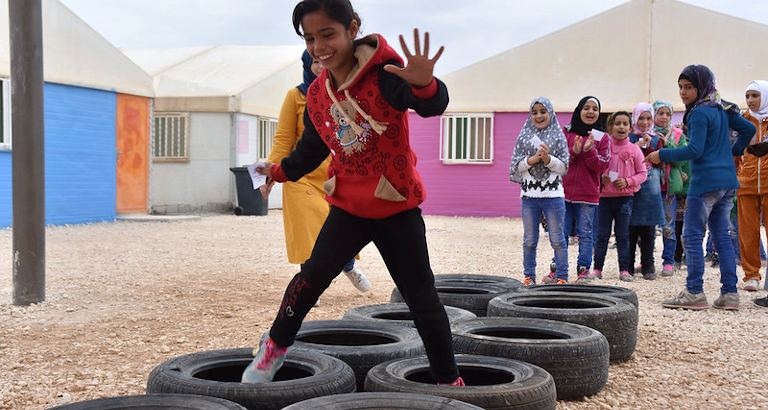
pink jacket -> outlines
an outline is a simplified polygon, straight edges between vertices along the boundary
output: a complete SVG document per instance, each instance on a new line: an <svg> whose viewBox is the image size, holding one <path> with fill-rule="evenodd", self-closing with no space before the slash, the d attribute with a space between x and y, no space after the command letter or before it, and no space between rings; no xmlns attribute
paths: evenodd
<svg viewBox="0 0 768 410"><path fill-rule="evenodd" d="M610 176L610 171L617 172L617 179L622 178L626 179L628 186L622 189L616 189L612 183L604 184L600 196L608 197L633 196L640 188L641 184L646 181L647 177L646 165L643 163L644 157L640 148L636 145L630 142L628 138L622 140L618 140L611 137L611 160L605 174Z"/></svg>
<svg viewBox="0 0 768 410"><path fill-rule="evenodd" d="M609 165L611 156L611 139L607 134L599 141L595 141L594 146L587 151L583 151L578 154L574 153L573 146L577 133L569 132L564 130L569 148L570 160L567 172L563 178L564 193L566 201L598 205L600 195L600 175L605 172ZM587 140L583 137L582 144Z"/></svg>

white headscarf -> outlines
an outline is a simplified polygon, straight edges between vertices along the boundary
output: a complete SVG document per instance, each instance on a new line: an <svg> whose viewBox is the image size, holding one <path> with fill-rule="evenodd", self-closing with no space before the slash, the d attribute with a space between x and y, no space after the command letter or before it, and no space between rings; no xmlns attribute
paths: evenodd
<svg viewBox="0 0 768 410"><path fill-rule="evenodd" d="M760 92L761 98L760 109L756 112L749 109L750 114L759 121L762 121L762 119L768 117L768 81L762 80L755 80L747 87L746 91L756 91Z"/></svg>
<svg viewBox="0 0 768 410"><path fill-rule="evenodd" d="M532 101L530 106L529 115L517 139L510 166L510 180L518 183L522 183L523 179L522 171L518 171L518 164L522 161L533 155L538 151L539 147L534 146L531 142L532 137L537 137L549 147L549 154L559 159L567 165L569 162L569 153L566 138L561 128L552 104L548 98L540 97ZM550 116L550 121L547 127L541 130L537 129L533 124L530 112L537 103L542 104L547 110ZM538 180L548 180L551 171L540 161L532 166L528 171L531 176Z"/></svg>

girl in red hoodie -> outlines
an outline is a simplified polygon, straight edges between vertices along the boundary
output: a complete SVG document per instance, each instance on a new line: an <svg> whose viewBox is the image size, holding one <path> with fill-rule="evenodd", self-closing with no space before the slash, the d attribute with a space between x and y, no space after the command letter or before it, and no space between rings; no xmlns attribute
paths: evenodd
<svg viewBox="0 0 768 410"><path fill-rule="evenodd" d="M242 375L242 382L269 382L282 364L287 347L292 344L304 318L318 298L349 260L371 241L375 244L411 311L426 349L432 378L439 384L463 385L453 354L451 331L445 310L438 297L429 261L423 220L418 205L425 199L425 190L416 168L416 155L410 147L408 127L408 110L413 109L423 117L441 115L449 102L446 86L433 76L434 65L443 51L442 47L429 59L429 34L424 35L424 47L421 51L418 31L414 30L415 50L411 55L401 35L400 41L408 61L404 68L402 59L381 36L374 34L356 40L361 21L348 0L304 0L294 8L293 27L304 40L311 56L320 60L324 70L308 88L303 135L294 151L278 165L268 164L260 171L277 182L294 181L315 169L330 153L329 179L323 186L331 209L310 256L286 289L278 314L269 333L270 337L256 350L254 359Z"/></svg>

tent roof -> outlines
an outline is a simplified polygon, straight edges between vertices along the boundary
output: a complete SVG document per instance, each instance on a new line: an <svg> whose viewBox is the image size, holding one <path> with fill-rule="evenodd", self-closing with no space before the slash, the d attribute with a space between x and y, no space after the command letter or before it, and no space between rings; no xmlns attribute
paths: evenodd
<svg viewBox="0 0 768 410"><path fill-rule="evenodd" d="M66 84L143 96L153 96L152 78L76 15L57 0L42 0L44 80L48 82ZM0 76L10 76L10 40L8 0L0 0Z"/></svg>
<svg viewBox="0 0 768 410"><path fill-rule="evenodd" d="M448 112L528 111L530 102L536 97L545 96L551 99L557 111L571 111L584 95L594 95L600 98L604 112L633 108L638 102L665 99L673 103L676 110L684 109L677 93L677 80L681 69L690 64L704 64L712 69L717 79L717 86L724 98L743 105L743 94L747 84L756 78L763 78L768 62L768 53L761 53L763 39L768 38L768 26L672 0L633 0L597 15L442 77L449 89L451 101Z"/></svg>
<svg viewBox="0 0 768 410"><path fill-rule="evenodd" d="M233 111L276 116L288 90L301 81L302 67L300 57L305 46L240 46L219 45L210 47L143 49L123 49L124 53L154 77L155 91L159 104L155 109L162 110L217 111Z"/></svg>

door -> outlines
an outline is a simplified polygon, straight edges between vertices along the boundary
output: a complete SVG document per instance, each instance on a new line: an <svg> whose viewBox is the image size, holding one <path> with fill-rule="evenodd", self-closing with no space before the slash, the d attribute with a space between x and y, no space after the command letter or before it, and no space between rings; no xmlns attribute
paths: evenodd
<svg viewBox="0 0 768 410"><path fill-rule="evenodd" d="M117 94L116 132L117 136L117 154L116 209L117 213L147 213L149 204L149 175L150 153L149 146L150 124L150 99L145 97Z"/></svg>

